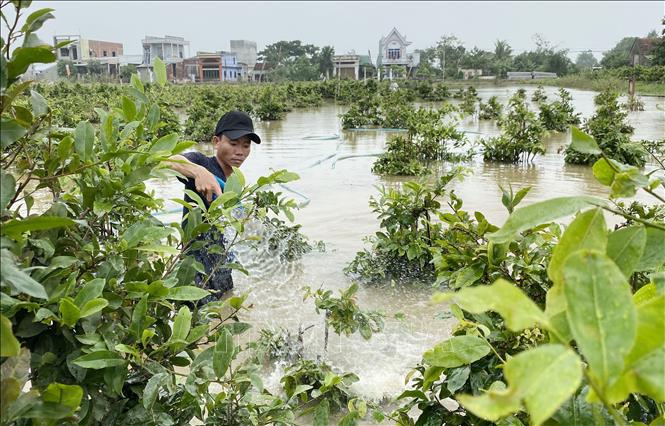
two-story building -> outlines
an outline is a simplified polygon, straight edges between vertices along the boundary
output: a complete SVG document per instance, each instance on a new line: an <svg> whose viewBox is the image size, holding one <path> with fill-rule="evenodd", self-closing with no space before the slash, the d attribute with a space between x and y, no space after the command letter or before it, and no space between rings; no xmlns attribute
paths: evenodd
<svg viewBox="0 0 665 426"><path fill-rule="evenodd" d="M211 82L238 81L245 78L242 72L242 66L238 62L235 54L229 52L219 51L217 52L197 52L196 56L184 60L184 73L187 79L196 82Z"/></svg>
<svg viewBox="0 0 665 426"><path fill-rule="evenodd" d="M182 37L170 36L167 35L163 37L147 36L142 40L143 52L143 64L138 69L142 79L147 80L151 79L153 60L158 57L166 64L167 76L168 80L181 80L186 79L184 63L184 58L188 56L187 51L190 43Z"/></svg>
<svg viewBox="0 0 665 426"><path fill-rule="evenodd" d="M397 29L393 28L386 36L381 38L379 42L379 52L377 58L377 67L379 79L384 76L392 80L394 76L393 70L398 69L403 70L403 76L409 76L419 64L420 56L419 52L408 52L407 47L412 43L407 41L405 36L401 35Z"/></svg>
<svg viewBox="0 0 665 426"><path fill-rule="evenodd" d="M123 44L118 42L113 42L88 39L84 38L79 35L57 35L53 37L54 46L64 41L69 41L69 44L61 47L56 50L56 60L72 61L75 69L85 69L90 61L97 61L105 65L106 69L106 73L114 75L118 73L121 62L120 60L123 56ZM71 70L70 73L75 73L75 70Z"/></svg>

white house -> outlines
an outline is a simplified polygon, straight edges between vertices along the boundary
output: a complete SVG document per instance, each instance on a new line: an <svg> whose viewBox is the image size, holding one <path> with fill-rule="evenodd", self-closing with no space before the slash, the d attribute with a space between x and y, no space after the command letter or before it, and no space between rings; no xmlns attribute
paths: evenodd
<svg viewBox="0 0 665 426"><path fill-rule="evenodd" d="M377 59L377 66L379 77L382 73L392 80L393 76L393 68L396 66L404 69L405 75L409 75L412 70L419 65L420 55L415 52L407 52L407 47L412 43L407 41L405 36L401 35L395 27L386 36L381 38L379 42L379 53Z"/></svg>

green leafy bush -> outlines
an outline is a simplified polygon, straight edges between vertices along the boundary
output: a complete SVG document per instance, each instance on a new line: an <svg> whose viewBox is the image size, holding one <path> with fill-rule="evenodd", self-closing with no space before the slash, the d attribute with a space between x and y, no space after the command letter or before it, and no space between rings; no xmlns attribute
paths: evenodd
<svg viewBox="0 0 665 426"><path fill-rule="evenodd" d="M548 130L562 132L567 131L571 125L578 125L580 122L580 113L575 114L572 104L572 97L569 92L562 88L558 91L559 99L549 103L543 101L539 105L540 113L539 118L544 128Z"/></svg>
<svg viewBox="0 0 665 426"><path fill-rule="evenodd" d="M496 96L492 96L486 104L479 100L479 119L484 120L500 120L502 115L503 105L499 103Z"/></svg>
<svg viewBox="0 0 665 426"><path fill-rule="evenodd" d="M545 152L542 140L546 132L534 112L530 111L526 102L526 92L521 88L513 95L509 101L507 112L499 122L502 132L500 136L481 139L480 143L483 147L483 158L487 161L495 161L511 163L516 163L520 161L528 162L532 157Z"/></svg>
<svg viewBox="0 0 665 426"><path fill-rule="evenodd" d="M610 158L629 165L642 166L646 163L646 152L639 143L631 142L630 138L635 130L625 121L628 114L624 107L618 103L618 94L609 91L605 91L597 95L594 99L596 110L595 114L584 123L584 130L594 138L604 153ZM575 164L592 164L599 159L599 154L592 154L576 151L572 146L568 146L565 151L565 162Z"/></svg>

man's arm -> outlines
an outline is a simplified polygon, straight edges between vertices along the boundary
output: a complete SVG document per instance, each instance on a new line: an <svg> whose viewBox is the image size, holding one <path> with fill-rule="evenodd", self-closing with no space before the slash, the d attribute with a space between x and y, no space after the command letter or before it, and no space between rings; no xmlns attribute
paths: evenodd
<svg viewBox="0 0 665 426"><path fill-rule="evenodd" d="M214 175L204 167L190 161L185 157L181 155L173 155L166 162L170 168L189 178L194 178L196 189L199 193L204 194L209 203L210 201L211 203L213 194L219 196L222 194L222 190Z"/></svg>

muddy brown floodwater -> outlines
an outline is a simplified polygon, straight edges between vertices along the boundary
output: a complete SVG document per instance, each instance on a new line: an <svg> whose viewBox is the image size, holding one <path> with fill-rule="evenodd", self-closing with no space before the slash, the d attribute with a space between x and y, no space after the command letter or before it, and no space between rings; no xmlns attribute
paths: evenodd
<svg viewBox="0 0 665 426"><path fill-rule="evenodd" d="M274 169L286 168L299 174L301 179L287 186L310 199L310 204L296 214L296 222L302 224L302 232L312 241L323 240L326 252L312 252L296 263L284 264L260 251L241 251L240 258L251 273L248 277L234 271L235 294L249 292L249 300L255 307L241 318L254 326L244 339L257 338L259 329L283 327L293 331L313 325L305 334L306 356L324 359L335 367L356 373L360 379L353 389L364 398L378 401L394 397L403 391L405 374L420 361L423 352L448 336L454 323L444 306L431 305L428 301L433 290L424 286L361 286L357 300L364 309L380 310L387 315L385 330L365 342L360 336L340 337L331 332L327 354L323 349L323 316L316 314L311 300L302 301L303 286L330 288L337 294L352 283L342 270L363 246L363 237L375 233L379 224L368 205L369 197L378 193L374 185L393 184L401 179L384 179L370 173L373 157L350 158L336 163L329 159L311 167L315 163L335 153L339 156L370 154L382 151L388 134L380 131L339 131L339 116L347 107L327 104L319 108L293 111L283 121L257 123L257 130L264 143L252 147L252 153L242 169L249 182ZM464 209L470 211L481 210L491 222L500 226L508 214L500 201L499 185L512 184L514 188L533 186L523 204L559 196L585 194L605 196L608 190L594 180L590 167L565 165L559 150L570 142L570 133L554 134L546 140L547 154L537 157L531 164L509 165L482 162L481 158L467 164L474 174L452 185L464 201ZM665 132L665 98L643 97L645 111L630 114L629 119L635 130L634 139L663 139ZM585 119L593 114L595 92L571 90L575 109ZM470 139L500 133L494 122L466 119L459 127L484 135L469 134ZM158 195L166 199L182 197L183 185L173 179L150 182ZM490 96L497 96L504 105L518 87L478 89L479 95L485 102ZM277 387L282 371L279 365L265 377L267 388ZM304 140L308 136L331 135L340 132L338 140ZM159 217L165 222L178 221L181 214L172 212ZM556 88L545 88L550 100L556 95ZM211 146L198 148L212 156ZM290 193L298 201L304 200L300 195ZM403 320L394 319L397 313L403 314ZM527 89L529 100L535 88ZM171 203L166 209L174 209L178 205Z"/></svg>

